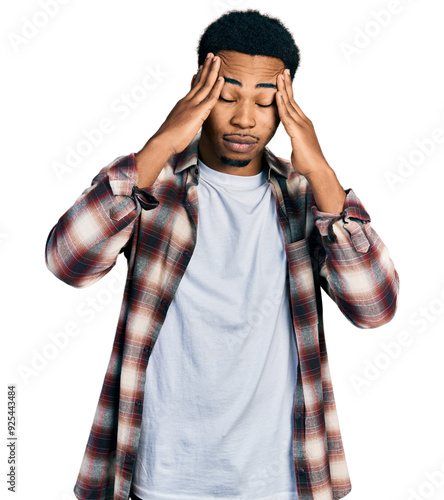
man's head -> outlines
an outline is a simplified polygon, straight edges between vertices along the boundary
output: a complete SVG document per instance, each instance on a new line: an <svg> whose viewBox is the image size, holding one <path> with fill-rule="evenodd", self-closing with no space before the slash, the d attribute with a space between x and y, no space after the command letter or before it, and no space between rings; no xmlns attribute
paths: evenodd
<svg viewBox="0 0 444 500"><path fill-rule="evenodd" d="M258 167L263 150L274 135L280 122L275 95L277 90L277 77L285 68L289 68L292 81L299 63L299 50L290 33L280 21L251 9L244 11L232 11L222 16L207 27L200 39L198 49L198 65L203 64L207 53L211 52L221 58L219 74L226 79L218 101L202 127L202 134L199 147L206 161L210 161L213 168L228 166L235 167L244 167L252 162ZM247 141L257 143L250 151L233 151L228 141Z"/></svg>

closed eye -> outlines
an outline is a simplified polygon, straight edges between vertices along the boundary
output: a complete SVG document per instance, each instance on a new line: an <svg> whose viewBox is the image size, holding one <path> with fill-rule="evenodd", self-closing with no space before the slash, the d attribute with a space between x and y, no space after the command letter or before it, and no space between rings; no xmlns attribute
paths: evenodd
<svg viewBox="0 0 444 500"><path fill-rule="evenodd" d="M224 97L219 96L219 99L225 102L231 103L236 101L233 100L229 100L222 98ZM263 108L272 106L273 105L273 101L272 103L268 105L264 105L258 104L259 107L263 107Z"/></svg>

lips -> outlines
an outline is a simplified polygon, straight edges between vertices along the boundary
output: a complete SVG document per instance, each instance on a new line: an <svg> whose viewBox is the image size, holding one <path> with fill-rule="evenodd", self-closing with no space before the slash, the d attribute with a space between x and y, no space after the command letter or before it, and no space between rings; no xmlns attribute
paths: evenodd
<svg viewBox="0 0 444 500"><path fill-rule="evenodd" d="M224 141L225 140L232 143L241 144L254 144L259 141L257 141L251 138L249 138L238 136L227 136L229 137L224 137Z"/></svg>
<svg viewBox="0 0 444 500"><path fill-rule="evenodd" d="M226 147L232 151L238 152L242 152L246 153L252 151L255 147L258 141L257 141L250 137L243 137L234 135L232 136L224 137L223 139Z"/></svg>
<svg viewBox="0 0 444 500"><path fill-rule="evenodd" d="M255 147L257 143L256 142L250 143L232 142L224 138L224 142L227 148L235 152L247 153L253 150Z"/></svg>

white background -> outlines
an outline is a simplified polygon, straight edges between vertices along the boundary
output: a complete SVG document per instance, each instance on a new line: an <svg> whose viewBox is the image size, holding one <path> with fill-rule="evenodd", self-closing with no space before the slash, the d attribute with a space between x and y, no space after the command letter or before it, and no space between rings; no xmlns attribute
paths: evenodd
<svg viewBox="0 0 444 500"><path fill-rule="evenodd" d="M226 10L253 8L281 19L292 33L301 51L301 63L293 84L296 101L313 122L324 153L344 188L352 187L372 217L372 224L387 246L401 278L398 314L390 323L372 331L355 328L324 293L325 326L337 406L353 488L349 500L444 499L444 440L442 403L444 283L441 265L443 240L441 223L443 143L430 144L430 139L444 134L443 0L388 0L248 1L236 0L186 1L98 0L61 2L45 20L43 2L24 1L2 3L1 26L2 173L0 239L2 330L2 381L0 392L3 435L1 498L74 500L73 491L111 351L121 301L126 267L123 255L110 275L88 289L74 289L57 280L45 267L44 247L49 231L102 167L117 157L138 150L162 123L175 103L188 92L191 79L197 68L196 46L204 28ZM18 444L17 494L7 492L7 384L17 385ZM98 128L105 118L113 128L86 150L76 166L58 176L54 165L65 164L69 148L79 148L87 132ZM292 151L282 124L268 147L277 155L288 159ZM124 94L133 95L133 108L122 111ZM141 94L139 85L148 74L151 89ZM412 166L400 168L401 156Z"/></svg>

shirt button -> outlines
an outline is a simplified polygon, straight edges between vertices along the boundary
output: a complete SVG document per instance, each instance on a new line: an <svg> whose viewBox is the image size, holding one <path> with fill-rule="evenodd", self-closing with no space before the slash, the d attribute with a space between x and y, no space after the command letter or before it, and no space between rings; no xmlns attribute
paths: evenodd
<svg viewBox="0 0 444 500"><path fill-rule="evenodd" d="M142 403L142 401L138 399L138 400L135 401L135 405L140 406Z"/></svg>
<svg viewBox="0 0 444 500"><path fill-rule="evenodd" d="M143 350L145 353L149 351L149 347L147 346L146 345L143 349Z"/></svg>
<svg viewBox="0 0 444 500"><path fill-rule="evenodd" d="M199 174L199 170L197 166L195 169L195 175L197 176Z"/></svg>
<svg viewBox="0 0 444 500"><path fill-rule="evenodd" d="M305 474L305 469L301 468L298 468L297 471L298 475L302 475L301 476Z"/></svg>
<svg viewBox="0 0 444 500"><path fill-rule="evenodd" d="M184 251L183 254L185 257L188 257L192 254L188 251Z"/></svg>
<svg viewBox="0 0 444 500"><path fill-rule="evenodd" d="M302 416L300 412L295 412L295 418L298 420L300 420Z"/></svg>

